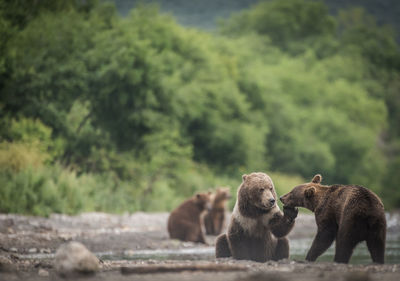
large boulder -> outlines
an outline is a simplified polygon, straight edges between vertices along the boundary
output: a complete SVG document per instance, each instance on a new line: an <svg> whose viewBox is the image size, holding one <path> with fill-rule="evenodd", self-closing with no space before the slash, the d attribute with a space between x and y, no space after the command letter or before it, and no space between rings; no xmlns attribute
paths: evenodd
<svg viewBox="0 0 400 281"><path fill-rule="evenodd" d="M99 270L99 259L93 254L82 244L78 242L70 242L60 246L55 255L55 263L54 265L56 270L60 275L83 274L93 274Z"/></svg>

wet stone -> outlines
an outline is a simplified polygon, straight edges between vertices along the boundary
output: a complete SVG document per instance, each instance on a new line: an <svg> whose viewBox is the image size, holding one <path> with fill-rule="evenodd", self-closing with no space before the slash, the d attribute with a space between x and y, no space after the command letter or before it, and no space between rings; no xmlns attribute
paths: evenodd
<svg viewBox="0 0 400 281"><path fill-rule="evenodd" d="M45 277L49 276L49 272L48 271L41 268L40 270L39 268L38 275L44 277Z"/></svg>
<svg viewBox="0 0 400 281"><path fill-rule="evenodd" d="M35 248L30 248L28 251L28 253L32 254L37 253L37 249Z"/></svg>
<svg viewBox="0 0 400 281"><path fill-rule="evenodd" d="M78 242L71 242L66 244L61 245L57 251L55 257L55 268L58 273L63 276L66 276L77 273L89 274L93 274L99 270L99 261L97 257L93 254L82 244Z"/></svg>

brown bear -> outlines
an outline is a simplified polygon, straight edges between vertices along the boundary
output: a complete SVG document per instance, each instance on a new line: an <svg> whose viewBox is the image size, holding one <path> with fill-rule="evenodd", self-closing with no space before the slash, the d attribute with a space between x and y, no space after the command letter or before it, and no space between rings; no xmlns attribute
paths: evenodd
<svg viewBox="0 0 400 281"><path fill-rule="evenodd" d="M178 239L184 241L190 241L195 242L206 243L202 230L201 225L201 215L206 209L210 209L211 205L210 198L211 192L207 193L199 193L183 202L183 203L174 210L171 213L168 220L168 231L171 239Z"/></svg>
<svg viewBox="0 0 400 281"><path fill-rule="evenodd" d="M264 262L268 260L277 260L289 257L289 245L288 240L285 236L290 232L294 225L294 219L296 218L298 210L294 208L288 208L284 209L284 213L281 212L276 201L277 197L273 183L270 177L264 173L257 172L242 176L242 182L238 189L236 202L228 228L227 233L219 236L216 242L216 257L232 257L236 259L243 259Z"/></svg>
<svg viewBox="0 0 400 281"><path fill-rule="evenodd" d="M211 202L211 210L207 211L204 217L204 222L206 234L211 235L219 235L222 231L224 225L225 219L226 205L228 201L231 197L230 193L229 188L218 188L214 194L213 193L213 198Z"/></svg>
<svg viewBox="0 0 400 281"><path fill-rule="evenodd" d="M314 212L318 231L310 249L306 257L307 261L314 261L329 248L336 238L336 245L334 261L341 263L348 263L355 247L360 241L366 241L368 249L374 263L384 263L384 258L386 234L386 221L383 204L376 194L364 187L355 185L336 185L326 186L321 184L322 177L319 174L314 176L311 182L297 186L290 192L280 198L283 204L290 207L304 207Z"/></svg>

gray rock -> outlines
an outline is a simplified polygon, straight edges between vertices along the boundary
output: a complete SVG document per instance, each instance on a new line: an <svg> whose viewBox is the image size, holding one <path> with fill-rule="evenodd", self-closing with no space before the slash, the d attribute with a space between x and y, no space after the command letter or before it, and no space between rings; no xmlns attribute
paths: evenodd
<svg viewBox="0 0 400 281"><path fill-rule="evenodd" d="M35 248L30 248L28 251L28 253L32 254L37 253L37 249Z"/></svg>
<svg viewBox="0 0 400 281"><path fill-rule="evenodd" d="M15 271L15 266L13 264L12 260L9 258L4 256L0 256L0 272L10 272Z"/></svg>
<svg viewBox="0 0 400 281"><path fill-rule="evenodd" d="M48 271L41 268L40 268L38 272L38 275L44 277L45 277L49 276L49 272Z"/></svg>
<svg viewBox="0 0 400 281"><path fill-rule="evenodd" d="M93 274L99 270L99 261L97 257L88 250L85 246L78 242L70 242L60 246L55 255L55 262L54 266L59 275L69 275L77 273L86 274Z"/></svg>

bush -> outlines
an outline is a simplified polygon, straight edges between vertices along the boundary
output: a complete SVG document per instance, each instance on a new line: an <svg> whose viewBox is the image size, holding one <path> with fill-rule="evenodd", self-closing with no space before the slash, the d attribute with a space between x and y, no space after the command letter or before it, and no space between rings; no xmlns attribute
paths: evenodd
<svg viewBox="0 0 400 281"><path fill-rule="evenodd" d="M42 167L45 161L49 158L47 154L41 152L37 145L33 144L16 143L6 142L2 142L0 145L0 171L9 172L18 172L29 167L33 167L37 168Z"/></svg>
<svg viewBox="0 0 400 281"><path fill-rule="evenodd" d="M63 169L57 165L55 167L39 168L35 169L31 167L26 168L18 172L9 173L4 171L0 172L0 212L28 214L34 215L47 216L53 213L61 213L74 214L79 212L84 209L85 198L83 198L80 188L80 182L74 173Z"/></svg>

